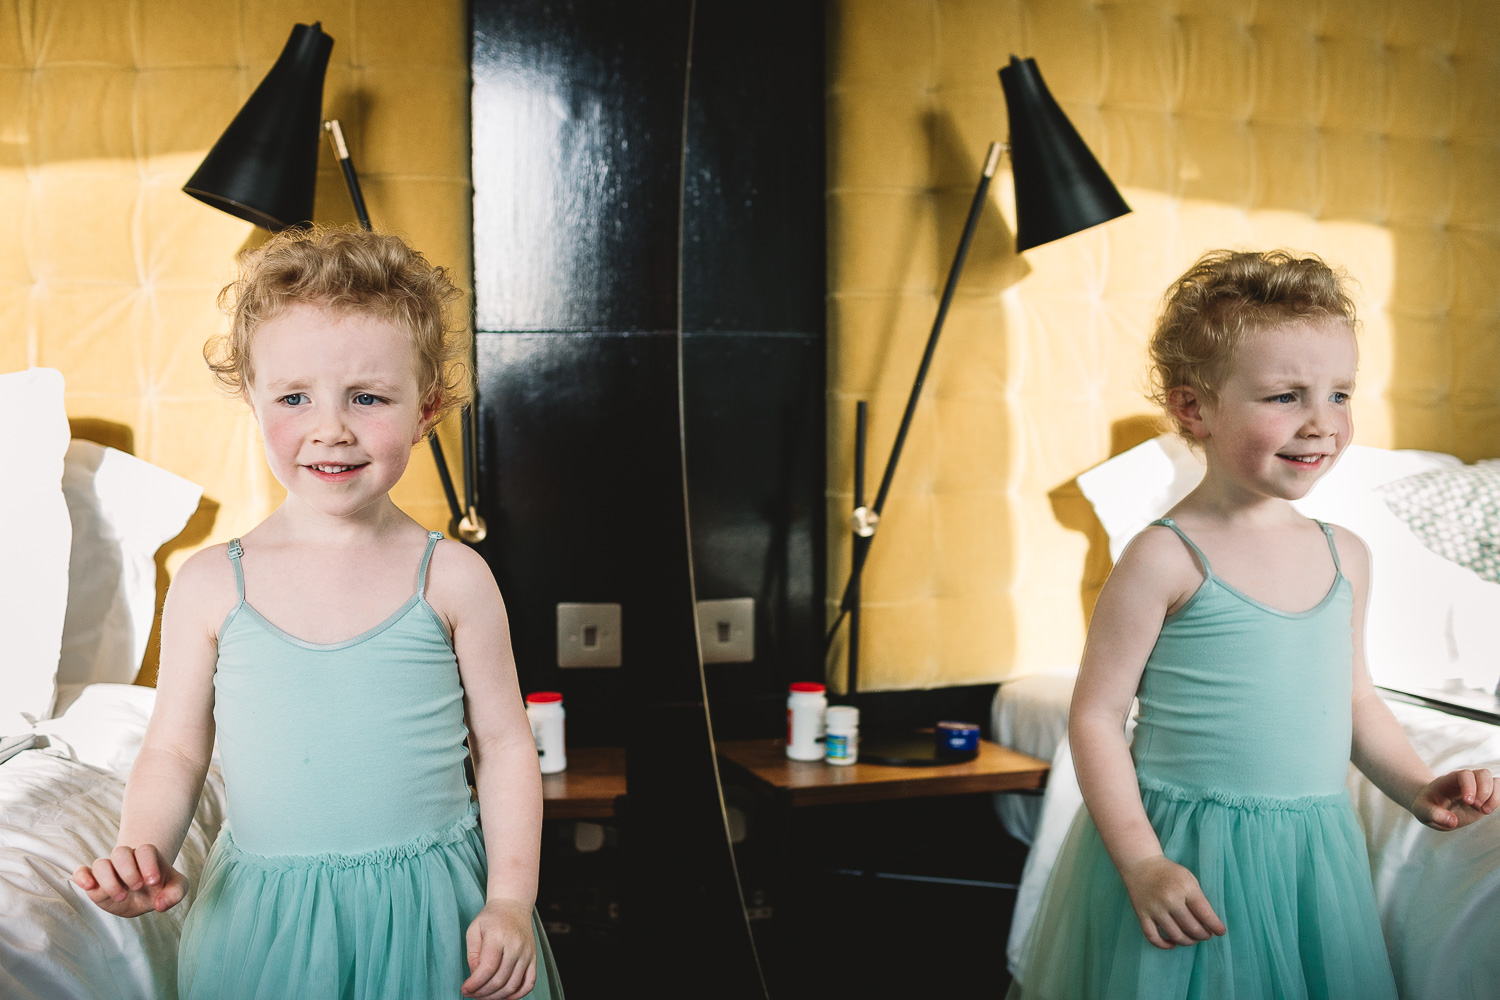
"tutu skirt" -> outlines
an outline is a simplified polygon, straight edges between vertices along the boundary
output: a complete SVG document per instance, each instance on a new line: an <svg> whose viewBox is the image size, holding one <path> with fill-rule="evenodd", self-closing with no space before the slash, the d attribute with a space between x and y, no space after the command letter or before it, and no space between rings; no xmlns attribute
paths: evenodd
<svg viewBox="0 0 1500 1000"><path fill-rule="evenodd" d="M460 997L460 986L469 975L465 936L469 924L484 906L485 854L473 809L465 817L421 839L378 851L312 856L261 856L241 850L225 827L210 853L196 898L185 922L179 956L178 990L182 1000L274 1000L311 997L345 1000L410 1000ZM559 981L543 929L532 915L537 952L537 983L531 997L561 997Z"/></svg>
<svg viewBox="0 0 1500 1000"><path fill-rule="evenodd" d="M1009 997L1013 1000L1080 1000L1130 998L1166 1000L1396 1000L1395 986L1377 915L1364 839L1346 793L1285 799L1193 792L1141 777L1142 802L1167 856L1192 871L1228 934L1164 951L1147 942L1120 878L1086 810L1080 810L1057 858Z"/></svg>

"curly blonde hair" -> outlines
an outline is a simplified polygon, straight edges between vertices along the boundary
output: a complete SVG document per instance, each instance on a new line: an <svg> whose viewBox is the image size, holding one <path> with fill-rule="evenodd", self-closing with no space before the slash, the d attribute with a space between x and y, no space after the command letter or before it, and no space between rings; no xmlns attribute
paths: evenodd
<svg viewBox="0 0 1500 1000"><path fill-rule="evenodd" d="M1357 326L1355 307L1348 289L1351 279L1340 269L1335 269L1318 257L1279 249L1266 251L1214 250L1203 255L1166 290L1163 309L1149 342L1149 397L1167 412L1178 433L1192 443L1193 435L1171 416L1170 392L1186 387L1208 404L1216 403L1234 351L1247 334L1294 320L1342 320L1353 331Z"/></svg>
<svg viewBox="0 0 1500 1000"><path fill-rule="evenodd" d="M220 291L218 301L232 321L228 334L208 341L203 354L220 385L231 394L242 395L254 381L253 342L256 329L296 303L314 304L336 312L362 313L397 325L411 334L420 401L432 411L432 423L468 402L472 395L466 316L456 307L464 298L443 267L434 265L399 236L351 227L314 227L281 231L259 247L244 249L237 257L238 277Z"/></svg>

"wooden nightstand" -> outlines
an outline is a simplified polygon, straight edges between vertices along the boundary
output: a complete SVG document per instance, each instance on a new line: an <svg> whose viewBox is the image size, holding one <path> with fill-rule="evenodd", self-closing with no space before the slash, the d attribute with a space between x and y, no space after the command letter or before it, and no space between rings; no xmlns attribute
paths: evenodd
<svg viewBox="0 0 1500 1000"><path fill-rule="evenodd" d="M978 757L967 762L927 767L899 767L858 762L851 765L831 765L822 761L804 762L786 759L784 740L766 739L717 743L717 754L792 807L881 801L923 797L1042 789L1049 767L1048 763L982 739Z"/></svg>
<svg viewBox="0 0 1500 1000"><path fill-rule="evenodd" d="M568 768L562 772L542 776L544 819L610 819L616 815L616 800L626 793L624 747L580 747L567 750Z"/></svg>

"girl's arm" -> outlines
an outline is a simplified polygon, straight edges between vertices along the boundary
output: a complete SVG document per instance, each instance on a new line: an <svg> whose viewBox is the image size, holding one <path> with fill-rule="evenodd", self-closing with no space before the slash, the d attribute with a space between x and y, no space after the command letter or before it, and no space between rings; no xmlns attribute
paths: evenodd
<svg viewBox="0 0 1500 1000"><path fill-rule="evenodd" d="M488 866L486 907L469 928L467 940L471 976L463 985L465 995L500 998L524 996L534 986L536 945L532 935L532 915L537 888L542 812L541 778L536 747L519 689L504 603L487 565L476 553L457 542L439 543L443 566L431 576L450 619L463 688Z"/></svg>
<svg viewBox="0 0 1500 1000"><path fill-rule="evenodd" d="M1226 932L1191 872L1166 858L1141 802L1134 765L1125 736L1125 724L1147 660L1169 610L1187 599L1202 580L1181 542L1166 528L1149 528L1129 544L1103 588L1093 614L1069 718L1069 735L1083 797L1104 845L1124 881L1144 933L1152 944L1161 948L1192 944Z"/></svg>
<svg viewBox="0 0 1500 1000"><path fill-rule="evenodd" d="M1352 761L1387 796L1413 813L1425 825L1443 831L1458 828L1494 811L1500 804L1500 791L1487 769L1461 769L1435 778L1431 769L1418 755L1384 699L1379 696L1367 671L1363 645L1371 566L1370 551L1359 536L1343 528L1335 528L1345 575L1350 579L1354 594L1353 630Z"/></svg>
<svg viewBox="0 0 1500 1000"><path fill-rule="evenodd" d="M215 609L226 614L221 567L213 566L214 555L228 566L222 545L196 554L184 564L170 588L163 611L160 666L155 704L138 754L127 781L117 845L110 856L76 870L74 880L101 907L120 916L135 916L153 910L164 911L183 899L187 880L172 867L192 820L211 757L214 739L213 680L217 650Z"/></svg>

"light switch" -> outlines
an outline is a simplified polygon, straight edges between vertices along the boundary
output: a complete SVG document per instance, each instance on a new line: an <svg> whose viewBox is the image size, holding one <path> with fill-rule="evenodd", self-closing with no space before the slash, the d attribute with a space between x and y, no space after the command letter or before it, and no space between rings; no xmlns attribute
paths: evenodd
<svg viewBox="0 0 1500 1000"><path fill-rule="evenodd" d="M700 645L705 663L750 662L755 659L754 644L754 601L751 597L734 599L701 601L697 602Z"/></svg>
<svg viewBox="0 0 1500 1000"><path fill-rule="evenodd" d="M620 667L622 662L621 624L622 620L622 609L619 603L558 603L557 608L557 662L559 667Z"/></svg>

